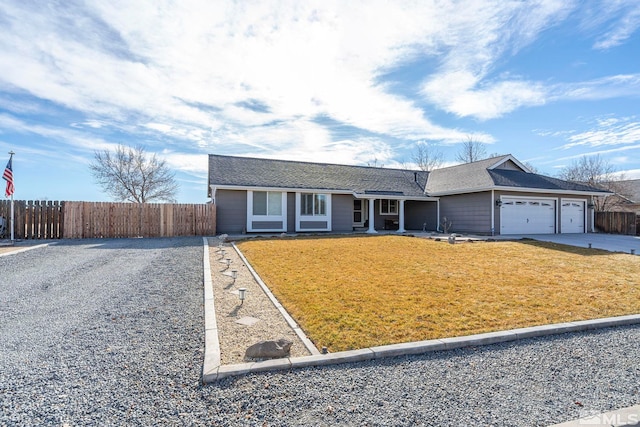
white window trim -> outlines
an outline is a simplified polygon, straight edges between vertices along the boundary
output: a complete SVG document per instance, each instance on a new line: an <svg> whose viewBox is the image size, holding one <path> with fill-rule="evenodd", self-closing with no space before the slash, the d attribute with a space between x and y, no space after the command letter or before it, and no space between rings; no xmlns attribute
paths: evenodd
<svg viewBox="0 0 640 427"><path fill-rule="evenodd" d="M398 211L399 209L399 200L395 199L379 199L379 211L380 215L392 216L399 215ZM382 209L382 202L383 200L387 200L390 202L395 201L396 203L396 212L383 212Z"/></svg>
<svg viewBox="0 0 640 427"><path fill-rule="evenodd" d="M295 228L296 232L319 231L332 231L332 221L331 210L332 195L329 193L312 192L307 191L303 192L296 192L295 197ZM301 194L305 194L324 195L326 198L326 215L301 215ZM324 228L301 228L301 221L326 221L328 227Z"/></svg>
<svg viewBox="0 0 640 427"><path fill-rule="evenodd" d="M253 190L247 190L247 232L287 232L287 193L283 191L263 190L255 190L262 192L281 192L282 214L280 215L253 215ZM281 228L268 229L254 228L252 225L254 221L278 222L282 222L283 227Z"/></svg>

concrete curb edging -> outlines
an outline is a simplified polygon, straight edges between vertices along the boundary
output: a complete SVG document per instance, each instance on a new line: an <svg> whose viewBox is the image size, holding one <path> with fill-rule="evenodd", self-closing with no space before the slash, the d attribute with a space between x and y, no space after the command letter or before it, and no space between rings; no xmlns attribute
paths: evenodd
<svg viewBox="0 0 640 427"><path fill-rule="evenodd" d="M24 248L13 251L8 252L6 253L0 254L0 257L12 255L20 253L39 248L44 247L46 247L55 243L46 243L42 244L33 246L29 246Z"/></svg>
<svg viewBox="0 0 640 427"><path fill-rule="evenodd" d="M217 372L217 376L210 376L203 382L212 382L226 377L266 371L329 365L408 355L424 354L430 352L448 350L476 346L481 346L513 341L536 337L591 330L615 326L622 326L640 324L640 315L628 315L589 321L569 322L472 335L395 344L326 354L320 354L302 357L276 359L259 362L220 366Z"/></svg>
<svg viewBox="0 0 640 427"><path fill-rule="evenodd" d="M205 344L202 377L203 383L214 381L217 376L217 371L221 364L220 348L216 318L214 299L209 257L209 245L207 237L203 237L204 254L203 255L203 267L204 307L205 331Z"/></svg>
<svg viewBox="0 0 640 427"><path fill-rule="evenodd" d="M295 321L277 299L255 271L234 242L232 244L233 248L246 266L256 281L268 297L284 318L288 324L294 331L302 341L309 352L313 355L319 355L320 353L316 347L306 335Z"/></svg>
<svg viewBox="0 0 640 427"><path fill-rule="evenodd" d="M220 349L217 330L210 269L208 239L204 237L204 281L205 339L205 351L203 367L202 382L206 384L228 377L260 372L329 365L408 355L423 354L436 351L450 350L474 346L481 346L538 337L591 330L609 327L640 324L640 314L622 316L590 320L558 323L471 335L388 345L326 354L321 354L269 290L234 244L233 246L256 280L293 329L301 338L307 347L311 345L314 350L311 356L285 358L229 365L221 365Z"/></svg>

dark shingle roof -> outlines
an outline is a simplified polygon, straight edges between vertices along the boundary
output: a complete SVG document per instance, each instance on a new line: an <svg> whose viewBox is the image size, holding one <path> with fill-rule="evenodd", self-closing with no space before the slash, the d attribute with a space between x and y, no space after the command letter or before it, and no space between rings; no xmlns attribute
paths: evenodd
<svg viewBox="0 0 640 427"><path fill-rule="evenodd" d="M521 170L490 168L514 158L509 155L495 157L474 162L435 170L431 172L330 164L215 155L209 155L209 184L216 186L225 186L327 190L394 196L421 197L480 191L502 187L556 191L580 191L596 193L605 191L582 184L565 181L555 178L526 172Z"/></svg>
<svg viewBox="0 0 640 427"><path fill-rule="evenodd" d="M460 193L485 190L497 187L504 187L557 191L570 191L599 192L608 193L606 191L585 185L527 172L522 170L504 169L488 169L494 166L512 159L512 155L504 155L469 163L433 170L429 175L426 190L429 195L443 195L449 193Z"/></svg>
<svg viewBox="0 0 640 427"><path fill-rule="evenodd" d="M381 168L278 160L214 155L209 155L209 184L216 186L231 186L310 189L346 191L359 193L401 195L413 197L424 197L424 187L429 172Z"/></svg>
<svg viewBox="0 0 640 427"><path fill-rule="evenodd" d="M599 189L586 185L578 183L566 181L551 177L519 171L500 169L487 170L487 172L496 186L507 187L516 187L542 189L572 191L599 192L607 193L607 191Z"/></svg>
<svg viewBox="0 0 640 427"><path fill-rule="evenodd" d="M487 168L492 166L509 156L500 156L473 162L434 170L430 172L426 190L430 194L445 194L448 192L459 192L470 191L478 189L487 189L494 185L493 181L487 172Z"/></svg>

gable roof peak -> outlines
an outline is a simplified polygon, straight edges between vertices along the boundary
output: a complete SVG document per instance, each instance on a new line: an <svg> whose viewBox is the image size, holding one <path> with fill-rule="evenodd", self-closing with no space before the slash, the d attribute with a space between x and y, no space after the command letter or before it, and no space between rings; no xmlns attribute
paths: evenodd
<svg viewBox="0 0 640 427"><path fill-rule="evenodd" d="M511 154L501 156L494 158L497 160L496 163L486 169L492 170L505 163L508 161L512 162L519 168L524 172L531 173L530 169L519 161Z"/></svg>

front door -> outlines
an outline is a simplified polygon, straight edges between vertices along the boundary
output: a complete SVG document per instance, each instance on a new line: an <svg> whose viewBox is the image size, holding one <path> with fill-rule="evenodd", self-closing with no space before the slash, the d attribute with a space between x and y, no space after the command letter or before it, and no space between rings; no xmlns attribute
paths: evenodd
<svg viewBox="0 0 640 427"><path fill-rule="evenodd" d="M357 199L353 199L353 227L364 227L366 222L367 216L368 205L367 200Z"/></svg>

